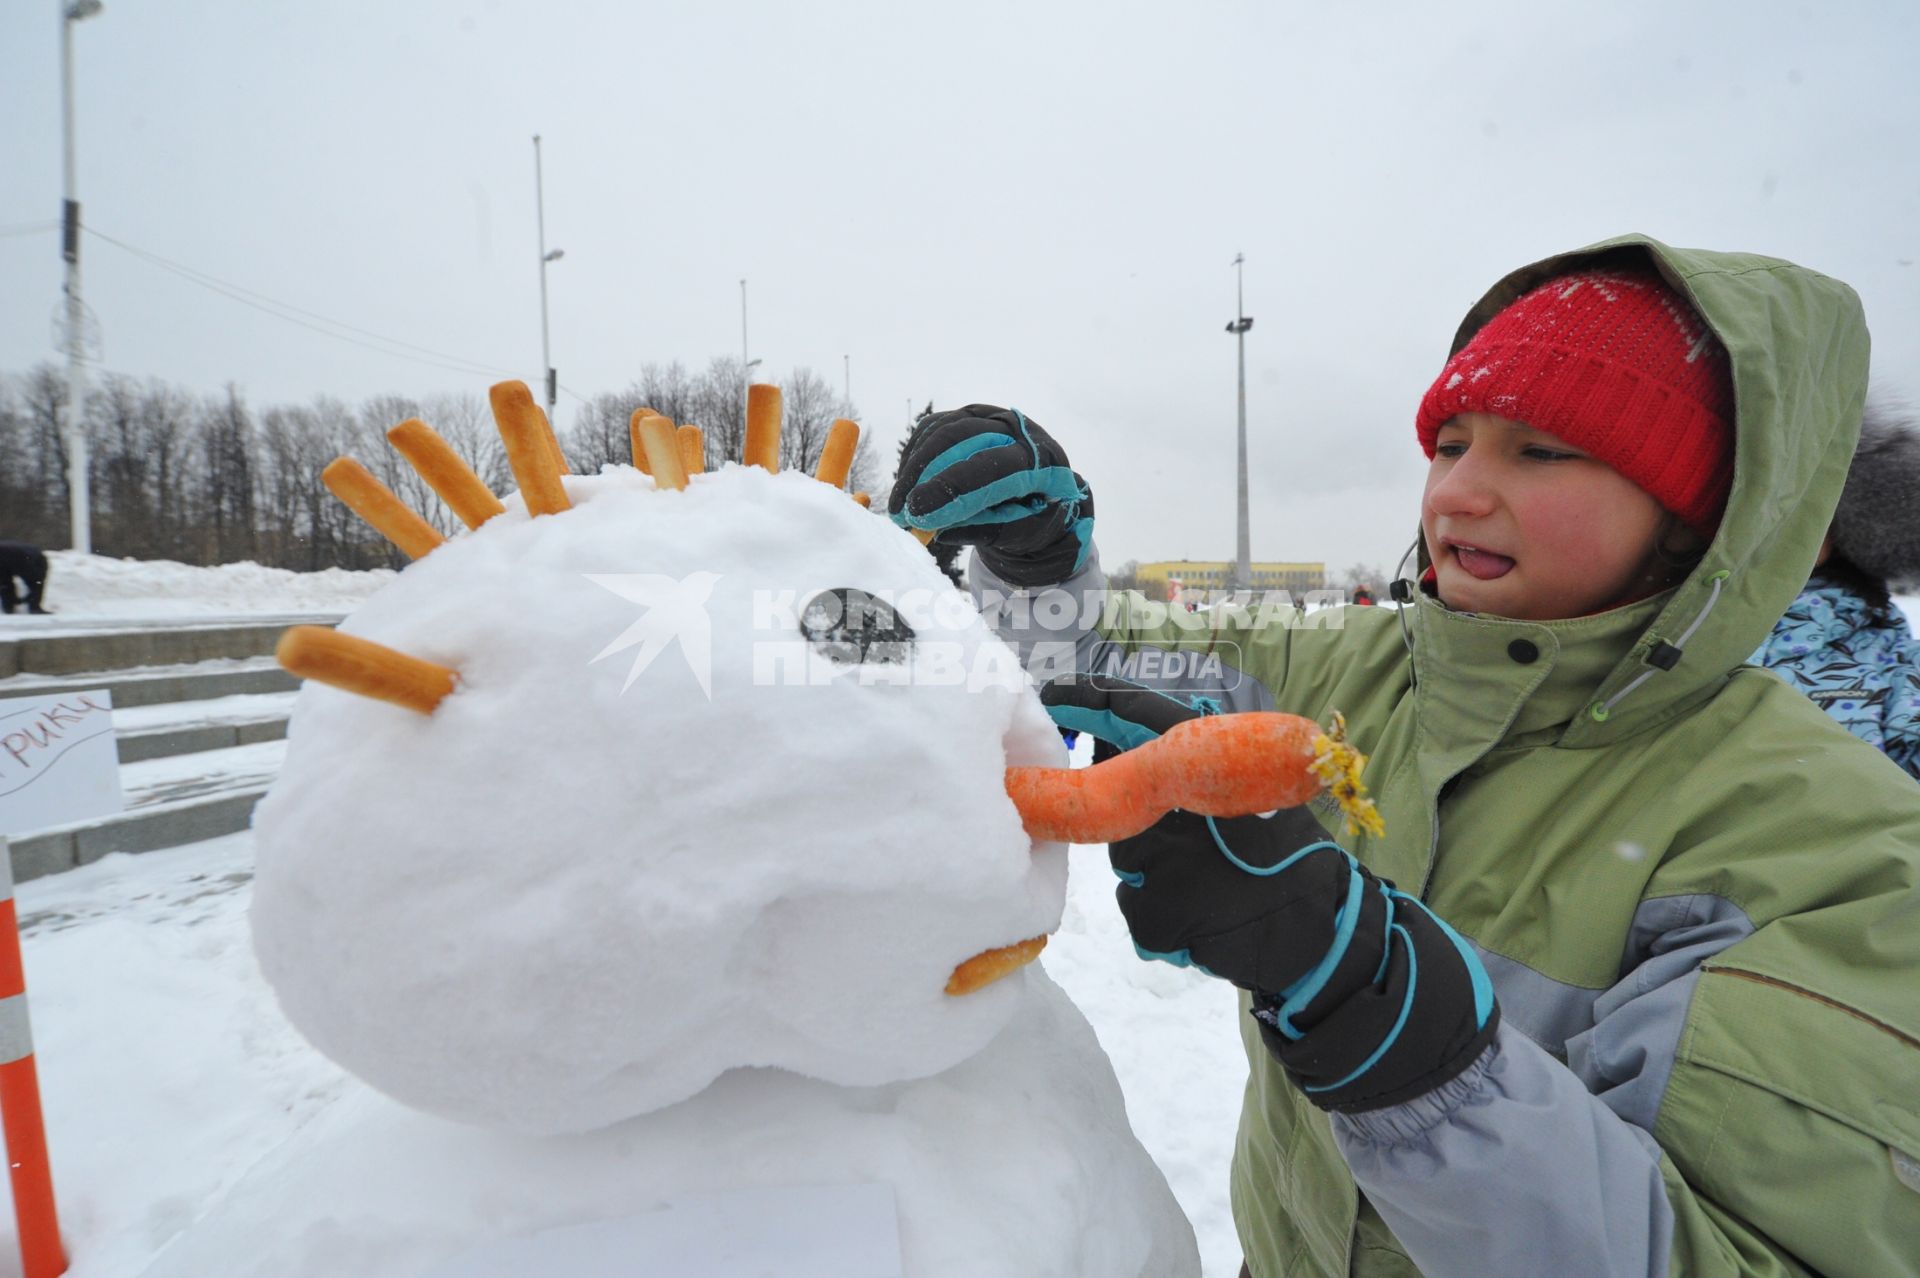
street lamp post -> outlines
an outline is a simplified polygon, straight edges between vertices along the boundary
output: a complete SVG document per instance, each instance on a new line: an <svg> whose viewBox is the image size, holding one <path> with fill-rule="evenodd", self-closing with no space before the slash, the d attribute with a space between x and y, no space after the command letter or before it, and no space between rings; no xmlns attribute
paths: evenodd
<svg viewBox="0 0 1920 1278"><path fill-rule="evenodd" d="M540 135L533 135L536 164L536 200L540 266L542 361L548 420L553 421L557 400L557 371L551 363L548 319L547 264L562 259L565 250L557 248L547 251L544 238L544 206Z"/></svg>
<svg viewBox="0 0 1920 1278"><path fill-rule="evenodd" d="M66 433L68 446L71 542L73 549L83 554L91 553L90 518L89 455L82 410L85 388L85 374L83 362L84 320L79 259L81 222L76 180L72 35L73 24L102 12L102 0L70 0L63 4L61 28L63 155L64 182L62 226L62 254L66 264L65 295L67 372Z"/></svg>
<svg viewBox="0 0 1920 1278"><path fill-rule="evenodd" d="M741 293L743 390L743 414L744 416L748 388L751 384L752 369L760 364L762 360L749 358L747 298L747 280L743 278L739 281Z"/></svg>
<svg viewBox="0 0 1920 1278"><path fill-rule="evenodd" d="M1245 315L1242 271L1245 255L1237 253L1233 263L1236 268L1236 318L1226 326L1226 331L1236 336L1238 348L1238 400L1237 555L1233 573L1233 590L1240 591L1250 590L1250 539L1246 413L1245 336L1253 324L1252 318Z"/></svg>

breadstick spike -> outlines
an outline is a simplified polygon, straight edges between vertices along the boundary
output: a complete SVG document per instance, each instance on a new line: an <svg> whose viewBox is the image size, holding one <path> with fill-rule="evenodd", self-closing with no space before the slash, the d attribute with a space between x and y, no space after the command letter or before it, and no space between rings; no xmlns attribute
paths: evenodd
<svg viewBox="0 0 1920 1278"><path fill-rule="evenodd" d="M343 690L429 715L453 689L457 675L452 669L414 657L378 643L319 626L294 626L285 631L278 643L275 656L282 667L301 679L315 680Z"/></svg>
<svg viewBox="0 0 1920 1278"><path fill-rule="evenodd" d="M634 466L644 474L653 475L648 458L644 441L640 427L642 422L648 418L659 416L654 410L644 407L634 409L631 413L629 427L631 452Z"/></svg>
<svg viewBox="0 0 1920 1278"><path fill-rule="evenodd" d="M689 481L682 459L680 438L671 420L662 416L643 418L637 425L657 488L684 489Z"/></svg>
<svg viewBox="0 0 1920 1278"><path fill-rule="evenodd" d="M503 505L445 439L419 418L410 418L386 432L388 440L415 471L469 528L477 529L488 519L504 511Z"/></svg>
<svg viewBox="0 0 1920 1278"><path fill-rule="evenodd" d="M782 392L776 384L753 383L749 386L746 431L742 461L748 465L758 465L771 472L779 471Z"/></svg>
<svg viewBox="0 0 1920 1278"><path fill-rule="evenodd" d="M854 501L864 508L871 508L871 494L864 492L859 492L852 494Z"/></svg>
<svg viewBox="0 0 1920 1278"><path fill-rule="evenodd" d="M955 968L945 988L946 994L955 995L971 993L1032 962L1046 945L1048 936L1042 935L1008 946L987 950L964 961Z"/></svg>
<svg viewBox="0 0 1920 1278"><path fill-rule="evenodd" d="M860 436L859 424L847 419L836 419L831 426L814 477L837 489L845 486Z"/></svg>
<svg viewBox="0 0 1920 1278"><path fill-rule="evenodd" d="M552 430L525 383L515 380L493 384L488 395L511 467L530 515L556 514L570 509L571 504L560 481L562 461Z"/></svg>
<svg viewBox="0 0 1920 1278"><path fill-rule="evenodd" d="M340 500L411 559L419 559L442 543L445 538L356 460L343 456L335 460L322 470L322 482Z"/></svg>
<svg viewBox="0 0 1920 1278"><path fill-rule="evenodd" d="M937 530L918 528L909 529L913 536L924 545L930 545L936 536Z"/></svg>
<svg viewBox="0 0 1920 1278"><path fill-rule="evenodd" d="M699 426L690 423L679 426L677 433L683 467L689 476L702 473L705 469L704 442L703 435Z"/></svg>

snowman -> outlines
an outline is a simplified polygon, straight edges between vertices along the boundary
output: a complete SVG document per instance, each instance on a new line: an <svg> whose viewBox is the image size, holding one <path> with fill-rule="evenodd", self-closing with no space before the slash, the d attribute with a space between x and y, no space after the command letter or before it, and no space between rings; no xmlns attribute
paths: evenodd
<svg viewBox="0 0 1920 1278"><path fill-rule="evenodd" d="M290 632L281 660L307 679L292 717L285 768L256 815L255 952L287 1016L314 1046L364 1082L266 1158L154 1261L150 1274L465 1278L493 1273L1179 1276L1200 1272L1192 1229L1128 1124L1117 1080L1087 1021L1033 960L1062 917L1066 846L1030 837L1004 788L1008 768L1064 766L1064 747L1014 657L917 543L843 490L856 427L838 422L817 475L778 470L778 391L752 387L745 463L705 471L698 432L641 409L633 423L636 465L572 476L524 385L503 382L492 397L520 491L497 500L424 424L409 421L389 437L470 528L444 540L354 463L335 462L328 483L415 560L335 632Z"/></svg>

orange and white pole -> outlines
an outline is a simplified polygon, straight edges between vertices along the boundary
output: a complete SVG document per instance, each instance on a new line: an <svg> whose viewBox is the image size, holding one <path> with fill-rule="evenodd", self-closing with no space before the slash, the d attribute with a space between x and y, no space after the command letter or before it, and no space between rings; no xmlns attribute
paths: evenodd
<svg viewBox="0 0 1920 1278"><path fill-rule="evenodd" d="M0 921L0 1126L4 1131L24 1278L56 1278L68 1269L60 1236L30 1029L9 846L5 836L0 836Z"/></svg>

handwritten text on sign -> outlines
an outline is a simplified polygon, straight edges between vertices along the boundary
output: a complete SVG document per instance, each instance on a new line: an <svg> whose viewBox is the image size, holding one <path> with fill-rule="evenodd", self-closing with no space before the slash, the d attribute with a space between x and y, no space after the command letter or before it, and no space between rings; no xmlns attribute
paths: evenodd
<svg viewBox="0 0 1920 1278"><path fill-rule="evenodd" d="M119 784L117 751L113 731L110 693L98 690L0 700L0 834L15 834L116 812L124 806Z"/></svg>

